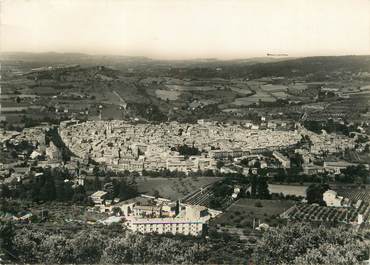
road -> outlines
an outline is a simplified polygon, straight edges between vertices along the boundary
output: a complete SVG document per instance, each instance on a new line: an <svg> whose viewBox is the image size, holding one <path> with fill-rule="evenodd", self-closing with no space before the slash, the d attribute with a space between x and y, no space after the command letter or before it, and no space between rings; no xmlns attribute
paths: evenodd
<svg viewBox="0 0 370 265"><path fill-rule="evenodd" d="M118 94L120 93L117 93L114 89L113 92L119 99L121 103L120 106L122 106L126 111L127 104L125 100Z"/></svg>

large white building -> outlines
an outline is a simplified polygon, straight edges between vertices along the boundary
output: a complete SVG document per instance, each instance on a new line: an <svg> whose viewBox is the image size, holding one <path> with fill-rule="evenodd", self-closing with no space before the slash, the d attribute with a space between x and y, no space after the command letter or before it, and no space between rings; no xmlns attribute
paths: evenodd
<svg viewBox="0 0 370 265"><path fill-rule="evenodd" d="M179 234L196 236L201 235L205 226L207 222L211 217L209 213L207 208L202 206L196 205L186 205L185 210L175 217L157 218L142 218L135 216L128 216L125 223L127 228L134 232L147 233L151 233L164 234L168 233L173 234Z"/></svg>
<svg viewBox="0 0 370 265"><path fill-rule="evenodd" d="M201 234L203 230L203 226L206 225L204 221L189 220L184 218L154 218L146 219L142 218L130 217L126 223L127 228L135 232L139 232L144 234L147 233L154 233L163 234L170 233L175 235L176 234L191 235L196 236Z"/></svg>

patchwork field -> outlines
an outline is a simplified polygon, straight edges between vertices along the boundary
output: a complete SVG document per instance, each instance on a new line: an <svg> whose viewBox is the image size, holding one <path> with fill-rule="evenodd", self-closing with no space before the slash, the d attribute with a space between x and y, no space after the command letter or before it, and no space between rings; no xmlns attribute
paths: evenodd
<svg viewBox="0 0 370 265"><path fill-rule="evenodd" d="M239 106L247 106L251 105L255 103L257 104L261 101L262 102L275 102L276 100L274 97L267 93L263 91L258 91L257 93L249 97L236 98L233 104Z"/></svg>
<svg viewBox="0 0 370 265"><path fill-rule="evenodd" d="M162 178L140 177L136 179L139 193L144 193L148 195L154 195L158 190L160 197L167 198L172 200L181 199L186 195L199 189L202 187L220 180L220 178L214 177L203 177L193 178L189 177L183 178Z"/></svg>
<svg viewBox="0 0 370 265"><path fill-rule="evenodd" d="M247 87L245 86L241 86L237 85L239 86L231 86L230 88L231 90L240 94L243 94L248 95L253 93L254 92Z"/></svg>
<svg viewBox="0 0 370 265"><path fill-rule="evenodd" d="M287 86L281 85L265 84L267 85L263 85L262 84L261 89L267 92L274 92L283 91L287 91Z"/></svg>
<svg viewBox="0 0 370 265"><path fill-rule="evenodd" d="M181 85L168 85L167 83L166 87L171 90L180 91L210 91L217 90L221 87L217 86L199 86Z"/></svg>

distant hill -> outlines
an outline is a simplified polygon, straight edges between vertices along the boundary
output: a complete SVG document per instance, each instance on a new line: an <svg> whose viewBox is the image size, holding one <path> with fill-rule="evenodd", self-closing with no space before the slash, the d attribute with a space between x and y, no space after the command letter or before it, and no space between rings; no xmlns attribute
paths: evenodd
<svg viewBox="0 0 370 265"><path fill-rule="evenodd" d="M30 79L40 80L45 79L60 81L75 81L98 80L102 80L109 81L118 78L119 71L103 66L98 66L82 68L78 65L68 65L70 66L58 67L46 67L33 69L29 72L24 75Z"/></svg>
<svg viewBox="0 0 370 265"><path fill-rule="evenodd" d="M273 63L260 64L256 64L248 67L248 71L253 77L274 76L292 76L314 74L319 72L323 73L351 71L352 72L364 71L370 72L370 55L366 55L362 56L333 56L300 58L292 60Z"/></svg>
<svg viewBox="0 0 370 265"><path fill-rule="evenodd" d="M40 63L49 64L71 64L94 65L109 65L113 63L122 62L143 62L152 61L148 58L144 57L118 56L108 55L92 55L81 53L58 53L54 52L40 53L16 52L3 52L1 55L1 60L6 61L13 61L15 60L20 61Z"/></svg>
<svg viewBox="0 0 370 265"><path fill-rule="evenodd" d="M93 65L115 65L113 66L126 65L132 66L141 65L158 65L162 66L189 67L216 67L220 65L247 65L259 63L265 63L285 61L295 59L291 57L260 57L240 59L222 60L211 58L203 58L184 60L169 60L151 59L146 57L134 56L110 55L92 55L81 53L58 53L54 52L40 53L18 52L5 52L1 54L1 60L6 61L20 61L47 64L70 64Z"/></svg>
<svg viewBox="0 0 370 265"><path fill-rule="evenodd" d="M361 56L334 56L312 57L297 58L270 62L266 61L262 63L255 61L255 63L243 63L239 61L235 61L235 63L218 61L218 69L211 67L203 67L197 66L187 69L177 68L171 69L171 74L179 78L208 78L212 77L231 78L247 78L251 79L265 77L277 76L292 77L310 75L316 76L320 79L328 74L346 72L370 72L370 55L365 55Z"/></svg>
<svg viewBox="0 0 370 265"><path fill-rule="evenodd" d="M264 77L275 76L293 77L311 75L318 79L325 79L326 75L334 73L338 74L348 72L370 72L370 55L356 56L351 55L347 56L326 56L295 58L289 57L261 57L230 60L220 60L212 58L187 60L156 60L144 57L117 56L115 55L91 55L80 53L35 53L16 52L12 53L2 53L1 58L4 65L15 63L23 67L25 71L38 67L63 66L74 64L78 64L84 67L94 67L98 65L103 65L129 74L147 76L170 76L180 78L212 78L216 77L225 78L247 78L251 79Z"/></svg>

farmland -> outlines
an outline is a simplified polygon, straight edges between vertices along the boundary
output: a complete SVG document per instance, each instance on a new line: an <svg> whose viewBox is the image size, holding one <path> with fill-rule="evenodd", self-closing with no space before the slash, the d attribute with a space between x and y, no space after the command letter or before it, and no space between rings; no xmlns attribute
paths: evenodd
<svg viewBox="0 0 370 265"><path fill-rule="evenodd" d="M210 91L217 90L221 87L217 86L199 86L181 85L166 85L167 88L171 90L178 91Z"/></svg>
<svg viewBox="0 0 370 265"><path fill-rule="evenodd" d="M144 193L150 195L154 195L157 190L161 197L166 198L173 200L181 199L186 195L199 189L205 186L220 180L220 178L214 177L199 177L195 178L187 177L179 179L180 178L165 178L157 177L159 178L141 177L137 177L136 180L139 192Z"/></svg>
<svg viewBox="0 0 370 265"><path fill-rule="evenodd" d="M364 218L364 221L367 221L369 214L370 210L369 203L362 203L359 208L341 208L321 206L314 204L298 204L292 207L281 215L284 218L291 220L305 221L324 222L355 222L357 219L359 214L362 214Z"/></svg>
<svg viewBox="0 0 370 265"><path fill-rule="evenodd" d="M237 106L248 106L253 104L257 104L261 101L262 102L274 102L277 100L269 94L265 92L261 91L260 91L255 94L249 97L236 98L233 104Z"/></svg>
<svg viewBox="0 0 370 265"><path fill-rule="evenodd" d="M279 223L278 216L286 210L293 206L295 202L284 200L269 200L247 199L240 199L229 207L226 212L221 215L215 220L216 224L223 226L228 226L228 225L241 228L251 228L253 225L253 219L262 223L266 223L270 225L275 225Z"/></svg>
<svg viewBox="0 0 370 265"><path fill-rule="evenodd" d="M345 189L335 189L336 192L337 190L338 195L348 199L351 201L356 201L361 200L367 203L370 203L370 191L368 190L360 190L351 188L347 188Z"/></svg>
<svg viewBox="0 0 370 265"><path fill-rule="evenodd" d="M155 92L158 97L163 100L174 100L178 99L178 98L181 94L181 92L177 91L169 90L165 90L157 89Z"/></svg>
<svg viewBox="0 0 370 265"><path fill-rule="evenodd" d="M292 195L305 197L306 196L306 192L307 186L288 185L269 184L269 187L270 193L275 193L279 194L281 193L285 195Z"/></svg>

